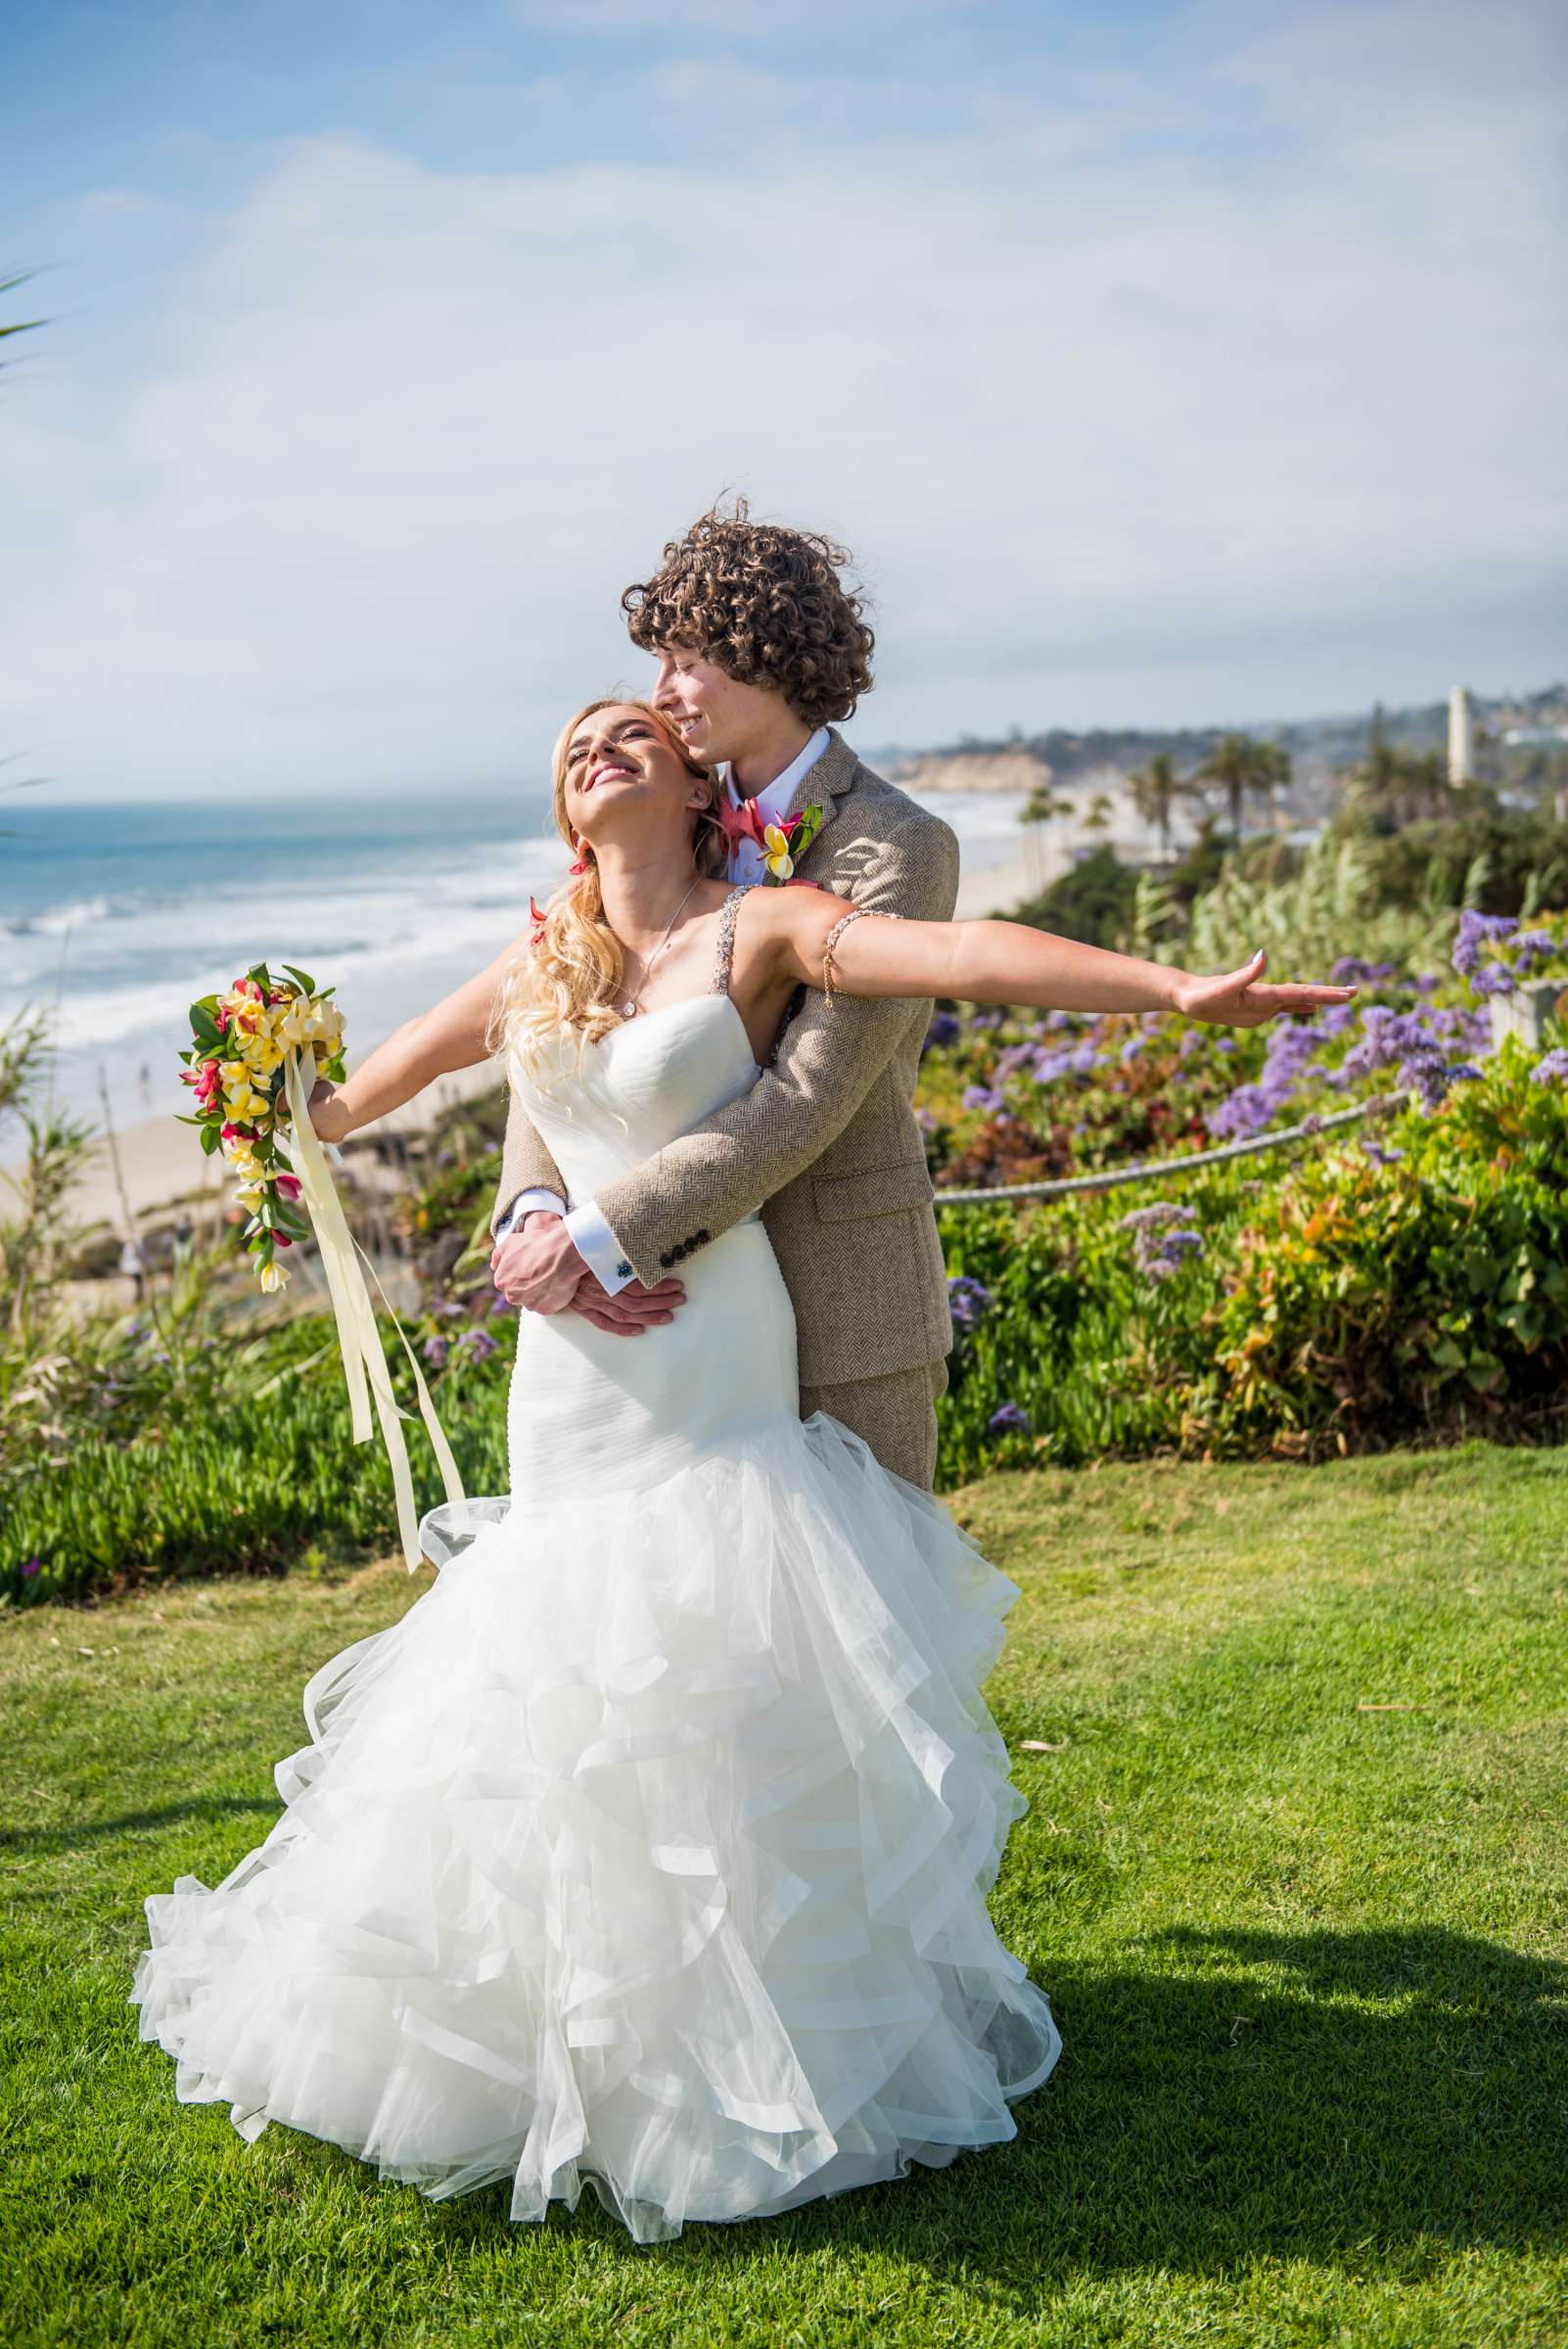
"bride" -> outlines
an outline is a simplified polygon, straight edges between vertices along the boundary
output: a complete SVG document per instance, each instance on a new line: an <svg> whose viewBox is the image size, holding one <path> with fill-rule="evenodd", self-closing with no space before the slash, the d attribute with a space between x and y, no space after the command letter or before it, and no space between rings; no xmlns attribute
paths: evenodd
<svg viewBox="0 0 1568 2349"><path fill-rule="evenodd" d="M680 1299L632 1343L580 1313L523 1313L509 1399L509 1496L432 1509L420 1532L438 1578L398 1622L331 1657L302 1692L308 1742L274 1769L284 1811L268 1837L212 1889L189 1874L145 1902L151 1937L133 1975L140 2033L173 2056L181 2101L223 2101L247 2141L274 2120L333 2142L438 2199L511 2181L510 2217L537 2221L588 2183L639 2242L781 2211L1014 2137L1011 2105L1047 2079L1061 2049L1047 1998L996 1937L985 1900L1024 1803L982 1693L1017 1592L929 1495L891 1473L836 1419L799 1416L794 1319L779 1265L755 1214L690 1257ZM438 1074L499 1054L573 1193L585 1197L754 1084L795 990L1185 1014L1243 1026L1350 995L1351 988L1263 986L1260 966L1205 980L1002 922L902 923L808 888L726 887L714 779L649 704L593 703L562 732L554 766L555 819L578 861L538 924L471 983L310 1097L312 1124L334 1141L399 1105ZM843 1313L877 1313L872 1261Z"/></svg>

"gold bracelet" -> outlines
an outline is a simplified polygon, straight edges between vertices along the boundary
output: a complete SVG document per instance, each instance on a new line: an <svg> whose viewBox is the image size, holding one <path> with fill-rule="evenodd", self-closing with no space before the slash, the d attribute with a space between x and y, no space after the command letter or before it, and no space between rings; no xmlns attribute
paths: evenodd
<svg viewBox="0 0 1568 2349"><path fill-rule="evenodd" d="M890 911L867 907L854 907L846 913L832 926L823 943L821 950L823 978L823 991L825 1003L830 1006L836 998L833 981L833 948L845 929L852 923L867 914L877 914L879 918L898 919L902 917Z"/></svg>
<svg viewBox="0 0 1568 2349"><path fill-rule="evenodd" d="M835 999L833 965L832 958L834 946L846 928L861 916L863 909L853 908L836 921L824 939L821 950L823 978L823 990L825 1003L830 1006Z"/></svg>

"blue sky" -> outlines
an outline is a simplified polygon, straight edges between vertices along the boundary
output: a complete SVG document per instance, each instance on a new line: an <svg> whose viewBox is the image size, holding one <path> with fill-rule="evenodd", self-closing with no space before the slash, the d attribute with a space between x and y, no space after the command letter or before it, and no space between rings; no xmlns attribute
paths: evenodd
<svg viewBox="0 0 1568 2349"><path fill-rule="evenodd" d="M475 0L246 7L36 4L10 17L0 130L10 199L4 265L41 270L19 306L51 319L0 378L0 493L7 499L0 738L80 794L495 780L536 765L557 716L602 686L643 674L618 622L618 592L718 489L745 488L758 511L831 529L854 549L876 602L880 681L854 724L862 743L918 742L994 728L1258 718L1542 683L1566 668L1562 112L1568 44L1554 4L1012 7L980 0Z"/></svg>

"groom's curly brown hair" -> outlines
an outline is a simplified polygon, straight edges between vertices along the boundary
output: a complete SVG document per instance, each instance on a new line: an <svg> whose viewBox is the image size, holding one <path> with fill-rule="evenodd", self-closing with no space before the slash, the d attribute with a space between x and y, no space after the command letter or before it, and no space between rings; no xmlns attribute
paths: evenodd
<svg viewBox="0 0 1568 2349"><path fill-rule="evenodd" d="M827 535L751 521L747 500L738 497L727 514L717 504L693 523L681 538L667 543L661 567L651 579L628 586L621 598L633 642L646 651L688 646L740 682L779 691L803 721L813 726L850 717L872 683L873 631L864 620L862 601L840 576L853 558Z"/></svg>

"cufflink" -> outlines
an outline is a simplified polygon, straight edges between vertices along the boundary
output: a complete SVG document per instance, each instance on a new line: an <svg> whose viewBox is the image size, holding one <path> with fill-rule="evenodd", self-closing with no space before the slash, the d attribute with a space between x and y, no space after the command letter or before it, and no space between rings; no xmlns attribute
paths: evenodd
<svg viewBox="0 0 1568 2349"><path fill-rule="evenodd" d="M633 1267L627 1262L623 1260L617 1265L616 1271L618 1279L627 1280L633 1276Z"/></svg>

